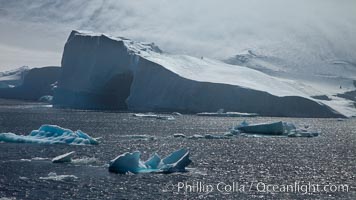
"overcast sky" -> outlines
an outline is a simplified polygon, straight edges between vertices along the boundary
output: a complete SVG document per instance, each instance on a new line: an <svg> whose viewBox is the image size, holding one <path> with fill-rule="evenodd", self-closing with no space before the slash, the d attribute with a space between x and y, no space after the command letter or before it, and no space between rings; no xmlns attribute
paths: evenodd
<svg viewBox="0 0 356 200"><path fill-rule="evenodd" d="M338 59L356 63L356 0L350 0L214 0L147 0L141 1L125 0L0 0L0 71L27 65L31 67L51 65L59 66L64 44L69 34L72 29L86 30L108 33L115 36L122 36L141 41L154 42L166 52L211 57L220 59L228 57L247 49L251 49L260 54L270 56L282 57L295 63L300 59L312 62L319 59Z"/></svg>

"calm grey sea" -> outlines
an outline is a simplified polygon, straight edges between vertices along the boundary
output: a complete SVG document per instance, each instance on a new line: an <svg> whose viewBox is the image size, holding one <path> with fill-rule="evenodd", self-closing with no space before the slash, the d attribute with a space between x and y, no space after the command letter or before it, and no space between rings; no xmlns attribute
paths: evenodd
<svg viewBox="0 0 356 200"><path fill-rule="evenodd" d="M18 144L0 143L0 199L166 199L217 199L335 199L356 199L356 119L339 120L335 119L295 118L276 118L258 117L252 118L202 117L191 115L176 116L174 121L133 117L131 113L83 111L51 108L38 104L15 101L0 100L0 132L9 132L27 134L33 129L37 129L43 124L52 124L75 130L79 129L94 137L102 137L98 146ZM121 175L109 173L107 169L108 161L125 152L141 151L143 160L155 152L163 156L181 147L189 148L192 162L190 172L173 174L155 174ZM320 132L320 136L313 138L268 138L238 137L231 139L199 139L193 140L172 137L176 132L188 135L199 134L223 134L231 127L244 120L251 122L269 122L281 120L292 122L299 126L307 125ZM76 163L53 164L49 159L70 151L76 151ZM140 140L127 137L127 135L144 135L156 136L154 140ZM63 179L48 178L51 172L61 175L73 175Z"/></svg>

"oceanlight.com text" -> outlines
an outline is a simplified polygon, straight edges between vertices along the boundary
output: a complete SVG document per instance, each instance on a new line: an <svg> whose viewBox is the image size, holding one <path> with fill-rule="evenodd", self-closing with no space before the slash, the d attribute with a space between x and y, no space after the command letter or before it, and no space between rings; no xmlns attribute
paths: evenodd
<svg viewBox="0 0 356 200"><path fill-rule="evenodd" d="M181 193L208 193L212 192L229 193L250 193L254 192L261 193L299 193L303 194L314 193L345 193L350 191L353 187L347 184L321 184L309 182L303 182L297 181L290 184L274 184L262 182L252 182L248 183L230 182L206 183L199 181L191 182L179 182L175 184L168 183L164 189L164 190L176 192Z"/></svg>

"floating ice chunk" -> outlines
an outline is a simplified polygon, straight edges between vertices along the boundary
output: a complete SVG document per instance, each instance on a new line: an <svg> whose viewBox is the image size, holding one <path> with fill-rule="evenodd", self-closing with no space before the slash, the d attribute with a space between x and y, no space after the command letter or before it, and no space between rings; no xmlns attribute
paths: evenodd
<svg viewBox="0 0 356 200"><path fill-rule="evenodd" d="M249 113L233 112L229 112L223 113L225 112L221 112L217 111L219 112L206 112L198 113L195 115L202 116L206 116L223 117L254 117L259 115L256 113Z"/></svg>
<svg viewBox="0 0 356 200"><path fill-rule="evenodd" d="M174 120L176 119L172 116L171 116L160 115L156 117L156 119L167 120Z"/></svg>
<svg viewBox="0 0 356 200"><path fill-rule="evenodd" d="M186 136L186 135L181 133L180 133L173 134L173 137L178 138L185 138Z"/></svg>
<svg viewBox="0 0 356 200"><path fill-rule="evenodd" d="M52 162L55 163L60 163L71 162L73 156L75 152L76 151L73 151L62 155L60 155L52 159Z"/></svg>
<svg viewBox="0 0 356 200"><path fill-rule="evenodd" d="M145 135L121 135L120 138L130 139L143 140L155 140L156 138L156 137L144 134Z"/></svg>
<svg viewBox="0 0 356 200"><path fill-rule="evenodd" d="M319 133L317 132L310 132L306 130L301 129L297 129L292 131L288 134L288 137L315 137L319 135Z"/></svg>
<svg viewBox="0 0 356 200"><path fill-rule="evenodd" d="M281 122L269 123L265 123L249 125L243 125L236 128L242 132L247 133L261 134L278 135L282 135L284 132L284 126L283 122L279 121Z"/></svg>
<svg viewBox="0 0 356 200"><path fill-rule="evenodd" d="M37 157L33 157L35 158L31 158L31 160L36 161L42 161L49 160L49 158Z"/></svg>
<svg viewBox="0 0 356 200"><path fill-rule="evenodd" d="M173 136L176 138L182 137L180 138L195 139L228 139L230 138L229 135L225 135L224 133L224 135L208 134L203 135L197 134L191 135L193 136L188 136L188 137L183 134L174 134Z"/></svg>
<svg viewBox="0 0 356 200"><path fill-rule="evenodd" d="M140 173L159 172L163 173L184 172L186 167L192 162L189 158L189 151L183 149L174 152L165 158L161 160L159 156L156 153L145 162L140 160L140 152L138 151L131 153L128 152L121 155L110 161L109 166L109 172L124 174L130 172L135 174Z"/></svg>
<svg viewBox="0 0 356 200"><path fill-rule="evenodd" d="M15 200L18 198L14 197L0 197L0 200Z"/></svg>
<svg viewBox="0 0 356 200"><path fill-rule="evenodd" d="M134 173L139 173L147 168L142 162L140 159L140 154L142 154L138 151L134 151L136 152L130 153L128 152L121 155L110 161L109 168L109 172L119 173L121 174L125 174L129 172Z"/></svg>
<svg viewBox="0 0 356 200"><path fill-rule="evenodd" d="M37 100L41 102L51 103L53 99L53 96L49 95L46 95L41 97Z"/></svg>
<svg viewBox="0 0 356 200"><path fill-rule="evenodd" d="M204 138L204 136L199 134L194 134L193 136L189 136L188 139L200 139Z"/></svg>
<svg viewBox="0 0 356 200"><path fill-rule="evenodd" d="M219 135L208 134L204 135L204 138L207 139L228 139L228 137L224 135Z"/></svg>
<svg viewBox="0 0 356 200"><path fill-rule="evenodd" d="M99 143L96 139L91 137L85 133L79 130L73 132L72 130L63 128L55 125L43 125L37 130L33 130L28 136L22 135L17 135L13 133L0 133L0 141L14 143L25 143L48 144L71 144L76 145L91 144L95 145Z"/></svg>
<svg viewBox="0 0 356 200"><path fill-rule="evenodd" d="M28 180L29 178L21 176L19 176L19 179L22 180ZM0 198L0 200L1 200L1 199Z"/></svg>
<svg viewBox="0 0 356 200"><path fill-rule="evenodd" d="M230 133L233 135L237 135L241 133L241 131L237 129L232 128L234 129L230 130ZM228 134L227 132L226 134Z"/></svg>
<svg viewBox="0 0 356 200"><path fill-rule="evenodd" d="M186 171L185 167L189 165L192 161L189 158L189 154L190 152L185 149L180 149L170 154L170 155L163 159L160 165L160 167L165 173L182 172Z"/></svg>
<svg viewBox="0 0 356 200"><path fill-rule="evenodd" d="M178 116L182 116L182 114L178 112L173 112L172 115Z"/></svg>
<svg viewBox="0 0 356 200"><path fill-rule="evenodd" d="M38 179L45 180L61 181L69 181L74 180L79 178L73 175L58 175L54 172L50 172L47 177L41 177Z"/></svg>
<svg viewBox="0 0 356 200"><path fill-rule="evenodd" d="M267 123L253 124L251 125L245 121L239 125L232 130L231 129L231 133L237 130L243 133L253 134L270 135L284 136L293 137L314 137L320 135L315 131L311 131L311 132L306 129L297 129L295 125L293 123L278 121L280 122ZM305 126L305 128L310 128L307 126Z"/></svg>
<svg viewBox="0 0 356 200"><path fill-rule="evenodd" d="M20 159L20 161L25 162L31 162L33 160L29 159Z"/></svg>
<svg viewBox="0 0 356 200"><path fill-rule="evenodd" d="M133 114L134 117L147 118L157 118L158 116L159 115L149 113L145 114L141 113L137 113Z"/></svg>
<svg viewBox="0 0 356 200"><path fill-rule="evenodd" d="M231 132L227 132L223 135L227 137L231 137L235 135L237 135Z"/></svg>
<svg viewBox="0 0 356 200"><path fill-rule="evenodd" d="M151 113L144 114L142 113L137 113L133 114L134 117L147 118L159 119L164 120L174 120L176 119L172 116L166 115L159 115Z"/></svg>
<svg viewBox="0 0 356 200"><path fill-rule="evenodd" d="M76 165L85 165L99 163L99 160L97 158L93 157L84 157L82 158L72 159L71 162L72 163Z"/></svg>

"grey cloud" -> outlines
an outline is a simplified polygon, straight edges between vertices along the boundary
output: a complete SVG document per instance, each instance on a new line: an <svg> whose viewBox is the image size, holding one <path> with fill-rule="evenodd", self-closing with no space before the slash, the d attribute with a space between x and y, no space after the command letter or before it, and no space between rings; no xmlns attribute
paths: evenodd
<svg viewBox="0 0 356 200"><path fill-rule="evenodd" d="M268 1L258 0L197 0L193 1L189 0L172 1L166 0L147 0L143 1L121 0L70 0L66 1L58 0L15 0L11 1L0 0L0 15L3 21L8 21L12 23L29 24L26 30L12 27L8 30L5 38L0 38L0 44L12 45L23 48L41 50L48 49L56 53L60 56L65 40L71 29L81 29L107 33L143 41L155 42L164 50L175 53L183 53L198 56L206 56L218 58L228 57L245 49L252 49L260 54L283 57L295 65L301 58L306 62L311 63L321 58L330 57L339 59L356 60L356 42L353 38L356 33L356 2L351 0L301 0L297 1L287 0L272 0ZM24 31L24 35L15 34L17 38L22 37L23 39L11 38L11 32ZM19 44L18 40L22 41L31 40L28 44ZM43 42L40 46L34 44ZM3 25L1 29L7 29Z"/></svg>

